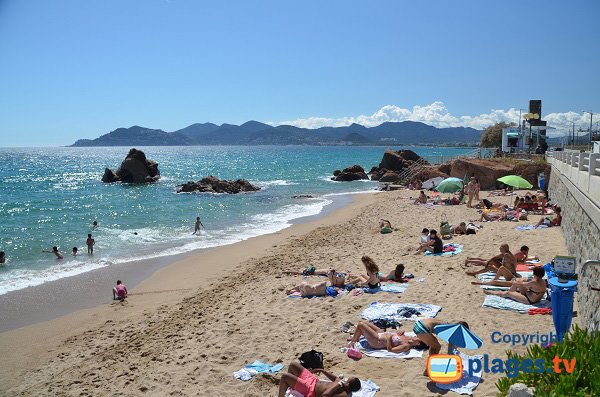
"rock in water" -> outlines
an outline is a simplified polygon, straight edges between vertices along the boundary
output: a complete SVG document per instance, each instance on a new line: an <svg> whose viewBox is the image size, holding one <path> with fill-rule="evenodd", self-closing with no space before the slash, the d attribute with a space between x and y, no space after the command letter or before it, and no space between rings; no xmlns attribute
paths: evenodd
<svg viewBox="0 0 600 397"><path fill-rule="evenodd" d="M200 192L221 193L236 194L242 192L258 191L260 188L252 185L247 180L241 179L233 181L221 180L213 176L208 176L197 182L190 181L182 185L177 189L177 193L186 192L192 192L196 191Z"/></svg>
<svg viewBox="0 0 600 397"><path fill-rule="evenodd" d="M353 165L353 166L346 168L340 172L339 170L334 171L334 175L331 179L335 181L350 181L366 179L368 180L369 178L362 167L359 165Z"/></svg>
<svg viewBox="0 0 600 397"><path fill-rule="evenodd" d="M105 172L102 178L102 182L107 183L119 182L128 183L150 183L158 181L160 177L160 172L156 162L148 159L143 151L132 148L129 152L117 171L115 172L108 168L105 169Z"/></svg>

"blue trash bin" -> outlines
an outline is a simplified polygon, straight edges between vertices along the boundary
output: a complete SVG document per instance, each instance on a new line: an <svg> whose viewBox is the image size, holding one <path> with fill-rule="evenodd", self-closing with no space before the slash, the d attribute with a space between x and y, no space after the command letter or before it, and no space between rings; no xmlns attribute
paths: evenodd
<svg viewBox="0 0 600 397"><path fill-rule="evenodd" d="M564 282L559 281L558 277L554 277L550 279L549 284L551 291L552 313L553 319L558 341L562 341L565 335L570 328L573 315L573 309L574 293L577 285L577 281L571 280Z"/></svg>

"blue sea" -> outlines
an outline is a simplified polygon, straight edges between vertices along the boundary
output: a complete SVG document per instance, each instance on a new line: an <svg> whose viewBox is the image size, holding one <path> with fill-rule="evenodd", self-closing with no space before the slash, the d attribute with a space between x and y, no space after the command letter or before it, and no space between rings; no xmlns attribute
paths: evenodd
<svg viewBox="0 0 600 397"><path fill-rule="evenodd" d="M335 182L330 180L333 171L355 164L361 164L367 171L381 161L385 147L352 147L213 146L209 147L142 147L148 158L157 161L162 176L158 183L145 185L103 184L101 178L106 167L116 170L128 152L129 147L81 148L0 148L0 251L6 251L7 263L0 267L0 294L71 276L102 267L229 244L286 228L296 219L317 215L340 194L374 191L378 183L369 181ZM225 179L244 178L261 187L261 191L236 195L196 193L176 194L176 186L189 181L196 181L210 174ZM443 156L456 156L473 150L468 148L409 148L435 162ZM88 233L92 233L96 243L93 257L87 256L85 243ZM205 228L199 236L192 235L196 216L200 216ZM53 254L41 252L57 245L65 260L56 260ZM291 195L311 194L313 199L292 199ZM72 247L77 247L82 255L71 256ZM99 228L92 229L92 221L98 221Z"/></svg>

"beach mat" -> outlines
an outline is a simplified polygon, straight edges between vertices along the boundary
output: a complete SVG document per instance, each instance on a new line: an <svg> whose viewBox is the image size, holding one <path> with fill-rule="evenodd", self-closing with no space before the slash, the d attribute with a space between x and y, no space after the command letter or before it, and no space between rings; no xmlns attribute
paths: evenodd
<svg viewBox="0 0 600 397"><path fill-rule="evenodd" d="M388 284L383 284L378 288L363 288L363 291L366 293L372 294L380 292L397 293L401 293L405 291L408 287L408 285L406 284L394 283L390 283Z"/></svg>
<svg viewBox="0 0 600 397"><path fill-rule="evenodd" d="M361 388L358 392L353 392L349 395L352 397L372 397L381 389L374 382L369 379L365 381L361 379ZM286 392L285 397L305 397L304 395L296 391L294 391L288 388Z"/></svg>
<svg viewBox="0 0 600 397"><path fill-rule="evenodd" d="M481 274L477 276L482 282L492 281L495 277L495 273L491 272L487 272ZM480 285L480 289L493 290L507 290L511 287L500 286L486 285ZM529 271L519 271L518 273L522 277L527 279L533 276L533 272L528 270ZM499 279L501 281L506 281L502 275Z"/></svg>
<svg viewBox="0 0 600 397"><path fill-rule="evenodd" d="M512 311L523 314L527 314L530 309L543 308L547 308L551 307L551 301L543 300L533 305L526 304L512 300L511 299L493 295L487 295L482 306L483 307L493 308L498 309Z"/></svg>
<svg viewBox="0 0 600 397"><path fill-rule="evenodd" d="M548 227L547 225L542 225L538 226L531 224L529 225L523 225L515 227L516 230L525 231L532 230L549 228Z"/></svg>
<svg viewBox="0 0 600 397"><path fill-rule="evenodd" d="M379 319L383 319L400 321L405 320L416 320L424 318L434 318L443 307L429 304L396 303L392 303L372 302L361 314L361 318L371 321ZM407 318L402 314L410 314L411 311L416 311L422 314L418 315L411 315Z"/></svg>
<svg viewBox="0 0 600 397"><path fill-rule="evenodd" d="M436 387L442 390L448 390L460 394L472 395L475 388L477 387L481 380L482 374L482 369L473 373L469 373L469 360L478 360L481 362L483 355L475 355L471 356L463 353L455 349L452 353L461 357L463 366L463 374L461 379L455 382L447 384L443 384L435 383Z"/></svg>
<svg viewBox="0 0 600 397"><path fill-rule="evenodd" d="M367 342L366 338L361 337L359 341L355 346L362 352L366 355L371 357L382 358L401 358L405 359L412 358L418 358L423 356L424 350L411 349L407 352L397 353L390 352L386 349L372 349ZM412 332L406 332L405 335L410 336L417 336Z"/></svg>
<svg viewBox="0 0 600 397"><path fill-rule="evenodd" d="M435 254L431 252L426 252L422 255L429 256L451 256L456 255L462 252L463 248L463 246L455 243L446 243L448 244L444 244L444 249L446 249L450 247L452 247L456 250L452 251Z"/></svg>

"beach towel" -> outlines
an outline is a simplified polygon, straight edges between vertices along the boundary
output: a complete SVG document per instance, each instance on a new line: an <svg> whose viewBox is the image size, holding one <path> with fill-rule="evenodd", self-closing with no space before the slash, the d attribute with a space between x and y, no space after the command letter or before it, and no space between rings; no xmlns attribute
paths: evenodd
<svg viewBox="0 0 600 397"><path fill-rule="evenodd" d="M288 298L309 298L307 299L315 298L332 297L334 298L340 295L344 295L347 291L332 287L327 287L326 294L325 296L317 295L309 295L303 296L302 293L298 292L294 292L294 293L288 295Z"/></svg>
<svg viewBox="0 0 600 397"><path fill-rule="evenodd" d="M407 352L397 353L390 352L385 349L372 349L367 342L366 338L361 337L359 341L355 346L360 350L366 355L371 357L384 358L405 358L403 359L423 357L424 350L411 349ZM410 336L417 336L412 332L406 332L405 335Z"/></svg>
<svg viewBox="0 0 600 397"><path fill-rule="evenodd" d="M416 320L424 318L434 318L443 307L429 304L394 303L388 303L372 302L361 314L361 318L371 321L379 319L384 319L400 321L403 320ZM419 315L414 313L421 313Z"/></svg>
<svg viewBox="0 0 600 397"><path fill-rule="evenodd" d="M483 282L492 281L496 275L495 273L491 272L487 272L479 275L478 274L478 278ZM486 285L480 285L480 289L493 290L507 290L511 287L500 286ZM528 279L533 277L533 272L528 270L529 271L519 271L518 274L523 278ZM502 276L498 279L501 281L506 281L506 279Z"/></svg>
<svg viewBox="0 0 600 397"><path fill-rule="evenodd" d="M526 304L502 297L493 295L487 295L482 306L492 308L517 312L523 314L527 314L530 309L551 307L551 303L547 300L543 300L533 305Z"/></svg>
<svg viewBox="0 0 600 397"><path fill-rule="evenodd" d="M276 364L274 365L263 363L259 360L247 365L238 371L233 373L234 378L246 381L250 380L254 375L261 373L275 373L281 370L285 366L282 364Z"/></svg>
<svg viewBox="0 0 600 397"><path fill-rule="evenodd" d="M483 355L477 355L471 356L463 353L456 349L451 353L461 356L463 367L463 374L461 379L455 382L447 384L442 384L436 383L436 387L442 390L448 390L460 394L472 395L474 390L478 385L481 380L482 374L482 369L476 372L472 373L469 372L469 360L483 360Z"/></svg>
<svg viewBox="0 0 600 397"><path fill-rule="evenodd" d="M528 225L524 225L515 227L516 230L524 231L531 230L548 228L548 226L546 225L541 225L537 226L535 225L532 224Z"/></svg>
<svg viewBox="0 0 600 397"><path fill-rule="evenodd" d="M373 381L369 380L365 381L361 379L361 389L358 391L350 394L351 397L371 397L375 396L376 392L380 390L379 386L376 385ZM285 397L304 397L304 395L294 390L288 389L286 392Z"/></svg>
<svg viewBox="0 0 600 397"><path fill-rule="evenodd" d="M462 252L463 246L455 243L446 243L448 244L444 244L443 248L444 252L437 254L435 254L431 252L425 252L424 255L428 256L432 255L439 256L449 256L456 255Z"/></svg>
<svg viewBox="0 0 600 397"><path fill-rule="evenodd" d="M377 288L363 288L364 292L372 294L380 292L397 293L401 293L405 291L408 287L408 285L406 284L390 283L386 284L381 284L381 286Z"/></svg>

